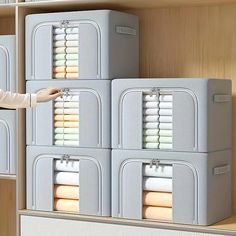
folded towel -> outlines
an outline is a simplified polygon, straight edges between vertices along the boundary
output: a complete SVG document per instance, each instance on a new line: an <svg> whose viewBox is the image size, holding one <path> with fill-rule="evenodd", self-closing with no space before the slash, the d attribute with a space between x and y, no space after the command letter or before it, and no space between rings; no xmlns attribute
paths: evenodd
<svg viewBox="0 0 236 236"><path fill-rule="evenodd" d="M154 95L144 95L143 100L143 101L148 102L158 102L159 100L158 96L153 94Z"/></svg>
<svg viewBox="0 0 236 236"><path fill-rule="evenodd" d="M56 66L62 66L66 65L66 60L55 60L54 62L53 60L53 65Z"/></svg>
<svg viewBox="0 0 236 236"><path fill-rule="evenodd" d="M155 192L145 191L143 193L143 205L150 206L167 207L172 207L172 193L159 192Z"/></svg>
<svg viewBox="0 0 236 236"><path fill-rule="evenodd" d="M79 114L79 109L61 109L59 108L54 110L54 114Z"/></svg>
<svg viewBox="0 0 236 236"><path fill-rule="evenodd" d="M55 160L54 163L54 171L58 171L75 172L79 172L79 161L73 160L65 161L67 160Z"/></svg>
<svg viewBox="0 0 236 236"><path fill-rule="evenodd" d="M53 78L58 79L64 79L66 77L66 73L59 72L61 73L55 73L53 74Z"/></svg>
<svg viewBox="0 0 236 236"><path fill-rule="evenodd" d="M77 73L67 73L66 76L67 79L78 79L79 78L79 74Z"/></svg>
<svg viewBox="0 0 236 236"><path fill-rule="evenodd" d="M159 106L159 102L144 102L143 107L146 108L158 108Z"/></svg>
<svg viewBox="0 0 236 236"><path fill-rule="evenodd" d="M155 143L149 142L148 143L144 143L143 146L145 149L159 149L159 143Z"/></svg>
<svg viewBox="0 0 236 236"><path fill-rule="evenodd" d="M143 134L149 136L153 136L151 135L155 136L159 135L159 129L144 129Z"/></svg>
<svg viewBox="0 0 236 236"><path fill-rule="evenodd" d="M57 211L75 212L79 212L79 202L78 200L62 199L54 199L54 210Z"/></svg>
<svg viewBox="0 0 236 236"><path fill-rule="evenodd" d="M159 143L159 136L144 136L143 138L143 142L148 143Z"/></svg>
<svg viewBox="0 0 236 236"><path fill-rule="evenodd" d="M157 115L147 115L149 116L144 116L144 122L158 122L159 120L159 116Z"/></svg>
<svg viewBox="0 0 236 236"><path fill-rule="evenodd" d="M144 128L147 129L158 129L159 127L159 123L157 122L146 122L148 123L144 123Z"/></svg>
<svg viewBox="0 0 236 236"><path fill-rule="evenodd" d="M62 53L63 55L66 51L66 47L56 47L53 49L53 53L56 54Z"/></svg>
<svg viewBox="0 0 236 236"><path fill-rule="evenodd" d="M53 48L58 47L65 47L66 45L66 41L62 40L64 41L54 41L53 46L55 47Z"/></svg>
<svg viewBox="0 0 236 236"><path fill-rule="evenodd" d="M66 29L66 33L69 34L78 34L79 32L79 31L78 27L69 27Z"/></svg>
<svg viewBox="0 0 236 236"><path fill-rule="evenodd" d="M79 51L78 45L74 47L67 47L66 49L66 53L70 54L69 53L75 54L73 53L78 53Z"/></svg>
<svg viewBox="0 0 236 236"><path fill-rule="evenodd" d="M59 140L66 140L75 141L79 141L79 134L55 134L54 138L56 141Z"/></svg>
<svg viewBox="0 0 236 236"><path fill-rule="evenodd" d="M66 34L56 34L53 36L53 40L56 41L61 41L66 39Z"/></svg>
<svg viewBox="0 0 236 236"><path fill-rule="evenodd" d="M74 40L78 41L79 39L79 35L77 34L67 34L66 36L66 40L70 41L74 41Z"/></svg>
<svg viewBox="0 0 236 236"><path fill-rule="evenodd" d="M172 130L173 126L172 123L159 123L159 128L165 130Z"/></svg>
<svg viewBox="0 0 236 236"><path fill-rule="evenodd" d="M66 57L67 60L78 60L78 53L76 54L67 54Z"/></svg>
<svg viewBox="0 0 236 236"><path fill-rule="evenodd" d="M160 130L159 133L159 135L163 137L164 136L168 137L172 137L173 133L172 130Z"/></svg>
<svg viewBox="0 0 236 236"><path fill-rule="evenodd" d="M172 102L173 100L173 95L167 94L161 94L159 97L159 101L162 102Z"/></svg>
<svg viewBox="0 0 236 236"><path fill-rule="evenodd" d="M144 206L143 209L143 218L146 219L151 219L163 221L172 221L172 208L158 207Z"/></svg>
<svg viewBox="0 0 236 236"><path fill-rule="evenodd" d="M171 137L160 137L159 140L160 143L172 143L173 142L173 138Z"/></svg>
<svg viewBox="0 0 236 236"><path fill-rule="evenodd" d="M67 199L75 200L79 200L79 188L78 186L74 186L58 185L54 185L54 198Z"/></svg>
<svg viewBox="0 0 236 236"><path fill-rule="evenodd" d="M55 184L70 185L79 185L79 173L73 172L54 172L54 182Z"/></svg>
<svg viewBox="0 0 236 236"><path fill-rule="evenodd" d="M66 71L66 67L64 66L57 66L53 68L53 72L56 73L65 73Z"/></svg>
<svg viewBox="0 0 236 236"><path fill-rule="evenodd" d="M54 143L54 145L59 146L79 146L79 141L64 140L56 140Z"/></svg>
<svg viewBox="0 0 236 236"><path fill-rule="evenodd" d="M78 66L79 63L78 60L66 60L66 64L65 62L66 66Z"/></svg>
<svg viewBox="0 0 236 236"><path fill-rule="evenodd" d="M69 73L78 73L79 71L79 67L77 66L67 66L66 68L66 72Z"/></svg>
<svg viewBox="0 0 236 236"><path fill-rule="evenodd" d="M65 54L59 53L61 54L54 54L53 57L54 60L65 60L66 58L66 54Z"/></svg>
<svg viewBox="0 0 236 236"><path fill-rule="evenodd" d="M149 109L144 109L144 114L147 115L159 115L159 109L153 109L147 108Z"/></svg>
<svg viewBox="0 0 236 236"><path fill-rule="evenodd" d="M79 107L79 103L77 102L70 102L64 101L66 102L56 102L54 103L54 107L59 108L64 108L62 107L69 108L78 108Z"/></svg>
<svg viewBox="0 0 236 236"><path fill-rule="evenodd" d="M150 165L151 164L146 164L144 165L143 166L143 176L156 177L168 178L172 178L173 172L173 167L170 165L159 165L157 168L154 164L151 168Z"/></svg>
<svg viewBox="0 0 236 236"><path fill-rule="evenodd" d="M79 101L79 96L77 95L69 95L67 96L63 96L62 98L60 97L56 98L55 101Z"/></svg>
<svg viewBox="0 0 236 236"><path fill-rule="evenodd" d="M148 177L144 177L143 180L143 190L155 191L162 192L172 192L172 179L168 178L164 178Z"/></svg>
<svg viewBox="0 0 236 236"><path fill-rule="evenodd" d="M159 115L162 116L172 116L172 109L160 109L159 111Z"/></svg>
<svg viewBox="0 0 236 236"><path fill-rule="evenodd" d="M54 120L59 121L75 121L79 122L79 115L55 115Z"/></svg>
<svg viewBox="0 0 236 236"><path fill-rule="evenodd" d="M79 44L78 40L74 41L66 41L65 45L68 47L78 47L79 45Z"/></svg>
<svg viewBox="0 0 236 236"><path fill-rule="evenodd" d="M173 121L172 116L160 116L159 118L159 122L166 123L171 123Z"/></svg>
<svg viewBox="0 0 236 236"><path fill-rule="evenodd" d="M54 131L55 134L78 134L79 133L79 129L77 128L55 128Z"/></svg>
<svg viewBox="0 0 236 236"><path fill-rule="evenodd" d="M160 143L159 145L159 149L173 149L173 144L164 143Z"/></svg>
<svg viewBox="0 0 236 236"><path fill-rule="evenodd" d="M65 28L61 28L57 27L59 28L54 28L53 30L53 34L65 34L66 30Z"/></svg>
<svg viewBox="0 0 236 236"><path fill-rule="evenodd" d="M54 123L54 127L59 128L64 128L62 127L69 128L78 128L79 126L79 122L77 122L71 121L73 122L67 121L64 122L62 121L63 122L57 121Z"/></svg>
<svg viewBox="0 0 236 236"><path fill-rule="evenodd" d="M165 109L172 109L173 103L171 102L160 102L159 107Z"/></svg>

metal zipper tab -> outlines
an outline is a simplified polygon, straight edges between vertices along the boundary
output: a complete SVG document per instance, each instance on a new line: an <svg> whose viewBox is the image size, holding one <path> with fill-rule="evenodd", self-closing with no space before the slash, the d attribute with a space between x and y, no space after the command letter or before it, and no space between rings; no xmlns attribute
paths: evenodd
<svg viewBox="0 0 236 236"><path fill-rule="evenodd" d="M160 160L156 159L152 159L150 162L150 168L152 168L154 164L154 167L155 165L157 169L159 166Z"/></svg>

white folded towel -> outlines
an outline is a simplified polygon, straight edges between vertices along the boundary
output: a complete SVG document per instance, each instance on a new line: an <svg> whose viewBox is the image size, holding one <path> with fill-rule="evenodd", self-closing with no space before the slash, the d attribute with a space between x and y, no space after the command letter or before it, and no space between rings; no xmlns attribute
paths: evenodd
<svg viewBox="0 0 236 236"><path fill-rule="evenodd" d="M151 95L153 96L149 95L144 95L143 100L143 101L150 102L158 102L158 100L159 100L157 95Z"/></svg>
<svg viewBox="0 0 236 236"><path fill-rule="evenodd" d="M54 131L55 134L79 134L79 128L55 128Z"/></svg>
<svg viewBox="0 0 236 236"><path fill-rule="evenodd" d="M151 136L151 135L155 136L159 134L159 129L144 129L143 134L146 135Z"/></svg>
<svg viewBox="0 0 236 236"><path fill-rule="evenodd" d="M160 102L159 107L165 109L172 109L173 105L173 103L171 102Z"/></svg>
<svg viewBox="0 0 236 236"><path fill-rule="evenodd" d="M157 115L146 115L148 116L144 116L144 122L158 122L159 120L159 116Z"/></svg>
<svg viewBox="0 0 236 236"><path fill-rule="evenodd" d="M71 172L55 172L54 175L54 184L71 185L79 185L79 173Z"/></svg>
<svg viewBox="0 0 236 236"><path fill-rule="evenodd" d="M154 164L151 169L150 164L146 164L144 165L143 166L143 176L156 177L168 178L172 178L173 173L173 169L171 165L159 165L157 168Z"/></svg>
<svg viewBox="0 0 236 236"><path fill-rule="evenodd" d="M159 101L162 102L172 102L173 100L173 95L165 94L161 94L159 97Z"/></svg>
<svg viewBox="0 0 236 236"><path fill-rule="evenodd" d="M57 146L79 146L79 141L64 140L57 140L53 143Z"/></svg>
<svg viewBox="0 0 236 236"><path fill-rule="evenodd" d="M164 149L162 150L166 149L165 150L173 149L173 145L171 142L170 144L166 143L160 143L159 145L159 149Z"/></svg>
<svg viewBox="0 0 236 236"><path fill-rule="evenodd" d="M55 134L54 138L56 139L54 140L66 140L70 141L68 140L75 141L79 141L79 134Z"/></svg>
<svg viewBox="0 0 236 236"><path fill-rule="evenodd" d="M159 135L163 137L163 136L166 137L172 137L173 133L173 131L171 130L160 130L159 133Z"/></svg>
<svg viewBox="0 0 236 236"><path fill-rule="evenodd" d="M73 40L71 41L76 40L78 41L79 39L79 35L77 34L67 34L66 36L66 40Z"/></svg>
<svg viewBox="0 0 236 236"><path fill-rule="evenodd" d="M79 109L69 109L67 108L65 109L58 108L54 110L54 114L79 114Z"/></svg>
<svg viewBox="0 0 236 236"><path fill-rule="evenodd" d="M171 123L173 121L172 116L160 116L159 121L160 122L167 123Z"/></svg>
<svg viewBox="0 0 236 236"><path fill-rule="evenodd" d="M146 122L148 123L144 123L144 128L147 129L158 129L159 125L159 123L157 122Z"/></svg>
<svg viewBox="0 0 236 236"><path fill-rule="evenodd" d="M167 130L172 130L173 125L171 124L173 123L160 123L159 126L160 129Z"/></svg>
<svg viewBox="0 0 236 236"><path fill-rule="evenodd" d="M66 51L66 47L57 47L53 49L53 53L56 54L62 54L60 53L64 54Z"/></svg>
<svg viewBox="0 0 236 236"><path fill-rule="evenodd" d="M65 34L66 30L65 28L54 28L53 30L53 34Z"/></svg>
<svg viewBox="0 0 236 236"><path fill-rule="evenodd" d="M64 160L57 160L55 161L54 162L54 171L71 172L79 172L79 161L71 160L68 161Z"/></svg>
<svg viewBox="0 0 236 236"><path fill-rule="evenodd" d="M173 109L160 109L159 111L159 115L162 116L172 116L173 111L171 110Z"/></svg>
<svg viewBox="0 0 236 236"><path fill-rule="evenodd" d="M147 115L158 115L159 113L159 109L153 109L147 108L149 109L144 109L144 114Z"/></svg>
<svg viewBox="0 0 236 236"><path fill-rule="evenodd" d="M78 60L66 60L66 66L78 66L79 62L78 64Z"/></svg>
<svg viewBox="0 0 236 236"><path fill-rule="evenodd" d="M144 136L143 141L149 143L159 143L159 136Z"/></svg>
<svg viewBox="0 0 236 236"><path fill-rule="evenodd" d="M53 36L53 40L55 41L59 41L67 39L66 38L66 34L57 34Z"/></svg>
<svg viewBox="0 0 236 236"><path fill-rule="evenodd" d="M78 34L79 32L79 31L78 27L69 27L66 29L66 33L69 34Z"/></svg>
<svg viewBox="0 0 236 236"><path fill-rule="evenodd" d="M72 102L77 101L79 101L79 96L75 95L69 95L67 96L66 96L61 97L63 98L59 97L54 100L60 102L66 101L70 102L74 101Z"/></svg>
<svg viewBox="0 0 236 236"><path fill-rule="evenodd" d="M159 106L159 102L144 102L143 107L146 108L158 108Z"/></svg>
<svg viewBox="0 0 236 236"><path fill-rule="evenodd" d="M159 142L162 143L172 143L173 142L173 138L171 137L162 137L162 135L159 139Z"/></svg>
<svg viewBox="0 0 236 236"><path fill-rule="evenodd" d="M56 102L54 103L54 107L59 108L64 108L62 107L69 108L78 108L79 107L79 103L77 102L69 102L65 101L67 102Z"/></svg>
<svg viewBox="0 0 236 236"><path fill-rule="evenodd" d="M172 179L170 178L162 178L148 177L144 177L143 180L143 189L146 190L152 191L165 192L172 192Z"/></svg>

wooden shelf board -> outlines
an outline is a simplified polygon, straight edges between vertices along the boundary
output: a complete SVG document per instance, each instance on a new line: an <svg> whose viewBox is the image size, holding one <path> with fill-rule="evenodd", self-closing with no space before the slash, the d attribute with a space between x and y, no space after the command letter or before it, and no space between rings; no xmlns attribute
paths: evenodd
<svg viewBox="0 0 236 236"><path fill-rule="evenodd" d="M16 175L10 175L4 174L0 174L0 180L6 180L4 179L9 180L16 180Z"/></svg>
<svg viewBox="0 0 236 236"><path fill-rule="evenodd" d="M18 213L19 215L23 215L39 217L53 218L62 219L72 220L85 221L100 223L115 224L133 226L143 227L156 228L172 230L186 231L195 232L208 233L219 234L236 235L236 215L233 216L213 225L209 226L184 225L180 224L163 223L152 221L138 220L120 219L122 218L103 217L93 216L79 215L63 213L47 212L28 210L19 210Z"/></svg>
<svg viewBox="0 0 236 236"><path fill-rule="evenodd" d="M0 4L0 17L10 16L14 16L15 12L15 8L16 4Z"/></svg>

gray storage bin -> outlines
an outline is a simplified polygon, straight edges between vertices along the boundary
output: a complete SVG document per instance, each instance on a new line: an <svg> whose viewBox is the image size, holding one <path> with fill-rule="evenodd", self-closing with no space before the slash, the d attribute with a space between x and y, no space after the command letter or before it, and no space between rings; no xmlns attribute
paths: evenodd
<svg viewBox="0 0 236 236"><path fill-rule="evenodd" d="M72 81L31 81L27 82L27 93L34 93L49 86L56 86L60 88L64 88L66 92L64 94L63 98L58 98L56 101L38 105L39 106L27 110L27 145L36 145L49 146L53 145L66 146L71 146L91 148L110 148L110 80L79 80L71 82Z"/></svg>
<svg viewBox="0 0 236 236"><path fill-rule="evenodd" d="M110 216L110 160L111 151L108 149L93 149L48 147L28 146L27 149L27 209L47 211L55 211L53 210L65 211L89 215ZM55 205L65 196L69 199L68 195L72 192L64 190L64 196L61 195L61 199L57 199L60 192L55 191L56 186L64 187L77 186L79 187L79 192L77 191L79 198L72 209L70 203L68 203L61 204ZM60 175L64 173L64 177Z"/></svg>
<svg viewBox="0 0 236 236"><path fill-rule="evenodd" d="M0 89L15 92L15 86L16 82L15 77L15 60L16 56L15 47L15 36L13 35L3 35L5 36L0 36Z"/></svg>
<svg viewBox="0 0 236 236"><path fill-rule="evenodd" d="M0 0L0 4L6 4L11 3L15 3L15 0Z"/></svg>
<svg viewBox="0 0 236 236"><path fill-rule="evenodd" d="M65 79L109 79L123 77L137 77L139 73L139 26L137 17L126 13L108 10L96 10L94 11L86 11L53 13L27 15L26 20L26 80L32 80Z"/></svg>
<svg viewBox="0 0 236 236"><path fill-rule="evenodd" d="M0 145L1 149L0 156L0 173L3 174L16 174L16 111L14 110L0 110Z"/></svg>
<svg viewBox="0 0 236 236"><path fill-rule="evenodd" d="M208 225L224 219L230 216L231 212L231 150L207 153L167 152L139 150L112 150L112 216L133 219L143 219L164 221L167 220L174 223Z"/></svg>
<svg viewBox="0 0 236 236"><path fill-rule="evenodd" d="M216 151L231 148L232 124L232 113L231 108L232 104L231 91L231 80L207 79L117 79L112 81L112 148L119 149L156 149L174 151L205 152Z"/></svg>

